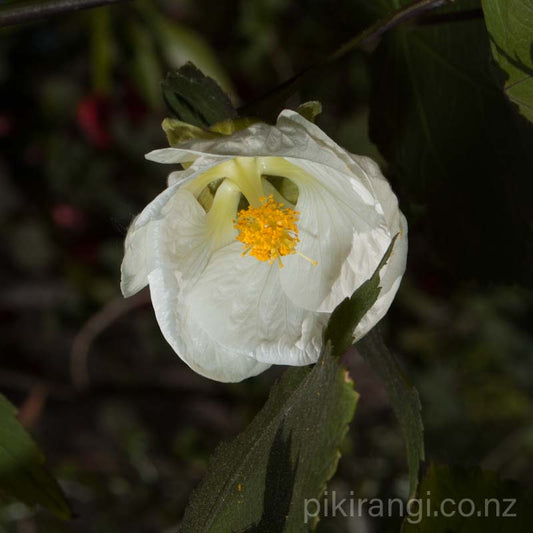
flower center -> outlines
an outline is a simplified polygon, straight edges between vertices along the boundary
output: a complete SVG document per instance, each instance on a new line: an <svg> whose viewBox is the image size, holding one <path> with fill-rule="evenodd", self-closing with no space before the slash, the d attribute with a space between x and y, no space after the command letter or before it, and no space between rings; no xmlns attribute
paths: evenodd
<svg viewBox="0 0 533 533"><path fill-rule="evenodd" d="M250 207L239 211L234 226L239 232L236 239L244 244L242 255L249 254L261 261L267 261L271 264L277 259L280 268L284 266L280 257L296 253L315 265L318 263L308 258L295 249L299 241L297 224L299 213L281 203L276 203L272 194L260 198L261 205L257 207Z"/></svg>

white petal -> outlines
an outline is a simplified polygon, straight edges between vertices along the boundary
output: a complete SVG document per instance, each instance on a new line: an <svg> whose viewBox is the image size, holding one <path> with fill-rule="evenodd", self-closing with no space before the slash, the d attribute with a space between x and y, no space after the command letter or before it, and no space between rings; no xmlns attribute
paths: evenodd
<svg viewBox="0 0 533 533"><path fill-rule="evenodd" d="M221 163L228 158L221 157L217 156L213 157L207 156L203 156L191 162L187 168L183 170L179 170L171 172L168 177L168 186L171 186L177 183L185 184L198 175Z"/></svg>
<svg viewBox="0 0 533 533"><path fill-rule="evenodd" d="M189 300L187 295L197 279L202 278L212 253L211 231L205 213L191 193L183 189L178 189L161 211L164 217L159 223L158 233L154 237L151 250L155 267L148 275L153 305L160 328L165 338L176 352L189 366L202 375L221 381L239 381L266 369L268 365L263 364L250 357L241 349L229 349L210 336L203 326L202 321L195 320L188 311Z"/></svg>
<svg viewBox="0 0 533 533"><path fill-rule="evenodd" d="M198 273L201 265L206 263L211 251L208 245L208 230L205 223L205 213L192 194L186 190L172 187L167 189L145 208L130 226L126 240L126 252L122 267L122 288L124 296L130 296L146 284L148 275L153 269L166 265L170 265L181 272L183 276L190 277Z"/></svg>
<svg viewBox="0 0 533 533"><path fill-rule="evenodd" d="M190 150L184 150L180 148L168 147L170 148L157 149L150 152L145 155L145 159L155 162L165 164L176 164L193 161L203 154L201 152Z"/></svg>
<svg viewBox="0 0 533 533"><path fill-rule="evenodd" d="M178 189L165 206L163 212L164 217L160 225L160 230L153 240L153 251L155 258L155 266L172 269L179 273L183 279L188 280L195 278L201 274L207 263L212 251L209 239L209 230L206 224L206 213L192 194L184 189Z"/></svg>
<svg viewBox="0 0 533 533"><path fill-rule="evenodd" d="M360 170L359 175L364 175L365 181L368 185L367 186L373 193L380 204L385 216L386 222L394 235L398 232L400 220L400 214L397 197L392 190L388 181L383 175L378 165L370 157L349 154L354 164Z"/></svg>
<svg viewBox="0 0 533 533"><path fill-rule="evenodd" d="M351 171L367 186L369 181L357 156L353 157L324 133L319 127L310 122L294 111L285 110L280 113L276 126L258 123L230 135L214 139L196 139L183 143L179 147L159 149L146 154L147 159L161 163L171 164L195 162L208 168L228 158L266 156L301 158L328 166L342 172Z"/></svg>
<svg viewBox="0 0 533 533"><path fill-rule="evenodd" d="M241 255L242 245L236 242L216 252L204 272L187 294L183 312L189 315L190 322L200 323L207 335L229 348L243 351L260 361L275 364L301 365L317 362L322 342L321 332L328 315L307 311L294 305L281 288L278 265L260 261L253 257Z"/></svg>
<svg viewBox="0 0 533 533"><path fill-rule="evenodd" d="M377 300L373 306L364 316L356 328L354 334L354 341L359 340L383 318L388 310L393 300L400 285L406 266L407 252L408 248L407 241L407 223L403 214L399 213L399 232L392 252L388 262L382 269L380 273L380 282L381 290Z"/></svg>
<svg viewBox="0 0 533 533"><path fill-rule="evenodd" d="M260 373L267 369L270 365L262 363L236 350L226 348L211 338L198 322L192 320L183 311L184 303L179 274L168 268L160 268L152 272L149 276L150 288L154 309L158 323L165 339L185 363L198 373L211 379L224 382L237 382Z"/></svg>
<svg viewBox="0 0 533 533"><path fill-rule="evenodd" d="M348 167L350 173L352 173L368 190L373 192L373 179L377 177L384 178L377 164L371 159L367 157L351 154L341 147L316 125L303 117L297 112L290 110L285 110L280 113L276 124L284 131L293 131L296 129L303 131L310 136L317 147L322 161L304 156L304 159L308 159L334 167L344 173ZM336 157L338 162L334 163ZM333 158L331 154L335 154Z"/></svg>
<svg viewBox="0 0 533 533"><path fill-rule="evenodd" d="M127 234L125 242L125 253L121 268L121 280L120 284L122 293L124 297L128 297L132 296L146 286L148 282L148 275L151 270L150 259L150 244L152 241L152 235L154 231L154 225L158 224L158 221L150 222L139 228L135 229L135 220L134 220Z"/></svg>
<svg viewBox="0 0 533 533"><path fill-rule="evenodd" d="M281 274L281 282L284 290L297 305L313 311L330 312L346 297L351 295L374 271L389 245L392 237L388 229L379 203L361 183L350 175L340 173L326 166L302 160L288 159L290 163L305 171L310 177L299 176L297 172L288 176L296 182L300 191L296 209L301 213L298 225L300 242L297 249L307 257L318 262L316 266L296 254L284 258L285 267ZM289 168L284 175L291 173Z"/></svg>
<svg viewBox="0 0 533 533"><path fill-rule="evenodd" d="M397 198L393 192L388 181L383 176L377 164L369 158L361 156L351 155L355 163L359 165L371 181L374 192L383 209L386 221L392 235L398 234L391 257L380 273L380 281L381 291L377 301L357 326L354 334L355 340L360 339L381 320L388 310L400 285L406 266L408 246L408 232L407 221L399 209Z"/></svg>
<svg viewBox="0 0 533 533"><path fill-rule="evenodd" d="M181 144L177 147L155 150L145 155L147 159L161 163L172 164L194 161L200 158L206 157L220 161L235 157L245 157L268 156L302 158L329 166L339 171L348 171L352 162L351 158L328 137L331 146L327 145L321 140L317 141L306 129L287 121L280 127L270 125L263 123L257 123L232 135L213 139L196 139ZM332 147L336 147L342 155L342 159Z"/></svg>
<svg viewBox="0 0 533 533"><path fill-rule="evenodd" d="M239 381L263 371L270 365L256 361L241 350L229 349L210 337L198 321L192 320L183 310L187 308L187 300L183 293L183 287L189 286L204 271L212 252L211 231L204 211L190 192L174 186L166 190L153 201L133 223L128 237L127 254L123 264L123 280L124 290L127 295L148 280L156 317L164 337L183 360L197 372L207 377L221 381Z"/></svg>
<svg viewBox="0 0 533 533"><path fill-rule="evenodd" d="M121 290L125 297L131 296L147 285L147 276L154 267L154 257L151 250L158 231L159 222L162 218L162 210L175 193L177 189L173 187L162 192L135 218L129 227L125 242L125 255L121 267Z"/></svg>

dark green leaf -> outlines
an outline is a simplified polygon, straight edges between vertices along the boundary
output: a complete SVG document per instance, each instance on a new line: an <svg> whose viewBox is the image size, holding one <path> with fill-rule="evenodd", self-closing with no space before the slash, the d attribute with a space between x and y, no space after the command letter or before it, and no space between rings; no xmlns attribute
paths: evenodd
<svg viewBox="0 0 533 533"><path fill-rule="evenodd" d="M375 271L372 277L362 284L353 294L350 298L347 298L336 307L330 318L324 333L324 339L331 342L333 354L339 356L343 354L354 343L353 334L357 325L369 309L373 306L377 299L381 289L379 285L380 281L379 272L387 262L391 254L397 236L395 236Z"/></svg>
<svg viewBox="0 0 533 533"><path fill-rule="evenodd" d="M483 281L521 281L530 284L527 274L533 266L533 242L530 229L533 224L533 181L530 176L533 165L533 128L516 113L503 94L494 74L487 31L481 18L460 16L464 10L471 14L479 5L479 1L459 1L446 11L447 16L442 21L399 28L386 35L371 59L372 82L370 124L370 135L391 166L391 179L404 207L410 209L411 235L424 236L430 243L435 256L427 258L453 278ZM379 5L392 10L399 2L384 0Z"/></svg>
<svg viewBox="0 0 533 533"><path fill-rule="evenodd" d="M389 396L391 404L398 419L406 442L411 495L416 489L420 461L424 459L423 425L420 412L421 407L417 391L408 381L392 355L383 343L379 335L375 330L370 333L357 344L358 349L374 368L382 380ZM358 323L377 300L380 290L380 278L379 273L388 260L392 251L396 237L395 237L371 278L364 283L351 297L344 300L332 313L325 332L324 338L332 342L334 355L342 355L353 343L353 333Z"/></svg>
<svg viewBox="0 0 533 533"><path fill-rule="evenodd" d="M357 397L346 373L327 349L314 367L298 367L287 370L279 382L273 388L268 401L246 430L233 441L219 447L211 460L206 478L193 494L181 528L182 533L213 532L243 532L306 531L311 525L304 526L304 499L318 498L336 469L339 454L338 449L354 413Z"/></svg>
<svg viewBox="0 0 533 533"><path fill-rule="evenodd" d="M506 74L504 89L510 100L516 104L523 115L533 123L533 3L529 0L482 0L486 23L490 36L492 51L499 65Z"/></svg>
<svg viewBox="0 0 533 533"><path fill-rule="evenodd" d="M0 499L6 498L19 500L31 506L38 504L46 508L62 518L70 518L70 509L58 484L44 466L45 458L31 438L17 420L15 407L8 402L4 396L0 395Z"/></svg>
<svg viewBox="0 0 533 533"><path fill-rule="evenodd" d="M405 518L401 533L520 533L530 531L533 520L533 492L522 487L517 482L500 480L497 475L491 472L482 471L478 468L463 468L432 464L420 484L418 499L411 508L411 514ZM451 514L454 516L443 516L443 514Z"/></svg>
<svg viewBox="0 0 533 533"><path fill-rule="evenodd" d="M246 533L268 533L274 531L283 531L289 514L298 465L294 465L291 458L292 446L291 435L286 436L283 423L279 427L271 447L266 470L265 487L263 499L263 509L260 520L246 529Z"/></svg>
<svg viewBox="0 0 533 533"><path fill-rule="evenodd" d="M409 381L393 356L384 343L378 328L375 328L357 344L357 349L369 363L380 377L385 387L392 407L399 422L405 440L409 470L410 494L413 495L417 486L420 462L424 460L424 430L421 415L421 406L417 390Z"/></svg>
<svg viewBox="0 0 533 533"><path fill-rule="evenodd" d="M162 83L163 98L173 116L182 121L202 128L206 128L216 123L235 118L237 114L230 100L214 80L206 76L191 63L188 63L175 72L168 74L166 79Z"/></svg>

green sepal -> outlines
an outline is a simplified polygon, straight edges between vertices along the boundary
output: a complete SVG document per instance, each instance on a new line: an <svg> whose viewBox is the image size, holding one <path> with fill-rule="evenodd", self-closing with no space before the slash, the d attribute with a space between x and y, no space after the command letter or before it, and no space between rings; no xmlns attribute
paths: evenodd
<svg viewBox="0 0 533 533"><path fill-rule="evenodd" d="M209 128L210 131L219 133L223 135L230 135L236 132L246 128L261 121L259 119L251 117L243 117L234 119L226 120L215 124Z"/></svg>
<svg viewBox="0 0 533 533"><path fill-rule="evenodd" d="M212 139L222 136L219 134L208 130L182 121L174 118L165 118L162 123L162 128L166 134L169 145L175 147L184 142L195 139Z"/></svg>
<svg viewBox="0 0 533 533"><path fill-rule="evenodd" d="M252 118L243 118L231 119L216 123L208 128L204 128L187 123L175 118L165 118L162 123L162 128L166 135L170 146L175 147L182 143L196 139L213 139L231 135L237 131L244 129L259 121Z"/></svg>
<svg viewBox="0 0 533 533"><path fill-rule="evenodd" d="M322 111L322 104L318 101L308 101L298 106L296 110L298 113L309 121L313 123L315 122L316 118Z"/></svg>

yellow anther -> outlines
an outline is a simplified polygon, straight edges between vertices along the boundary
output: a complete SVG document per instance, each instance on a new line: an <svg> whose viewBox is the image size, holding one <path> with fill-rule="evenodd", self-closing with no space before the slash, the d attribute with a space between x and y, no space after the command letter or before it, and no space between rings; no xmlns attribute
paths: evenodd
<svg viewBox="0 0 533 533"><path fill-rule="evenodd" d="M234 226L239 232L237 238L244 246L243 255L249 254L261 261L268 261L271 265L276 259L281 269L283 265L281 260L282 256L296 253L315 265L318 263L308 258L295 249L299 241L297 224L299 212L284 206L284 204L275 202L272 194L264 197L260 198L261 206L256 208L250 206L246 209L240 210Z"/></svg>

